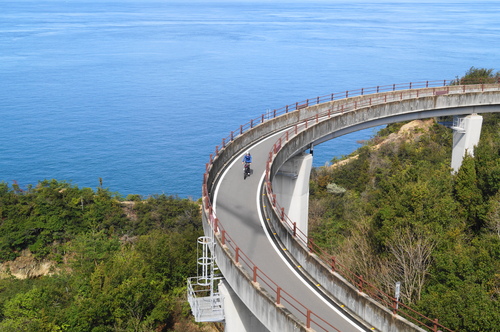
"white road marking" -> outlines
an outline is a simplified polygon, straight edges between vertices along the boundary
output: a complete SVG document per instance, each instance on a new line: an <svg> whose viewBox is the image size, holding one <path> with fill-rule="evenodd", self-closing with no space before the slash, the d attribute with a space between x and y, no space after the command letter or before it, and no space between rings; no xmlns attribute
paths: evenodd
<svg viewBox="0 0 500 332"><path fill-rule="evenodd" d="M265 225L263 216L262 215L260 207L260 191L258 190L256 196L256 205L258 208L259 217L261 225L271 245L274 249L280 258L296 277L318 297L331 309L336 312L339 316L343 317L345 321L347 321L358 331L365 331L352 321L352 320L345 316L343 312L338 310L337 308L330 303L319 293L317 289L313 288L309 283L305 281L301 275L297 273L294 266L290 265L289 263L282 254L281 251L275 244ZM226 175L229 170L233 167L235 163L240 161L244 157L245 152L241 152L234 160L226 169L221 176L215 191L213 206L213 211L216 216L216 211L217 199L220 187L220 184ZM261 141L253 145L249 149L260 144L265 141L283 133L289 129L285 129L269 137L263 141ZM265 176L265 172L264 172L259 183L258 188L260 188L264 180Z"/></svg>

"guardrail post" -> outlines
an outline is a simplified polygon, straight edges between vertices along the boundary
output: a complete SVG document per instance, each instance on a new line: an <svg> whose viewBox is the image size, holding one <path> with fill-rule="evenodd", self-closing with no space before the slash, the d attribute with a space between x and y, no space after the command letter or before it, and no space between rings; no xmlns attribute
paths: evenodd
<svg viewBox="0 0 500 332"><path fill-rule="evenodd" d="M213 154L210 154L210 164L213 163Z"/></svg>
<svg viewBox="0 0 500 332"><path fill-rule="evenodd" d="M363 292L363 277L361 274L358 278L359 280L358 287L360 292Z"/></svg>
<svg viewBox="0 0 500 332"><path fill-rule="evenodd" d="M296 237L296 232L297 226L295 221L293 224L293 236Z"/></svg>
<svg viewBox="0 0 500 332"><path fill-rule="evenodd" d="M222 245L225 245L225 236L226 232L227 231L223 230L222 229L221 240Z"/></svg>
<svg viewBox="0 0 500 332"><path fill-rule="evenodd" d="M316 114L316 123L320 122L319 121L319 116L320 115Z"/></svg>
<svg viewBox="0 0 500 332"><path fill-rule="evenodd" d="M236 247L235 259L236 263L239 263L239 254L240 248L238 247Z"/></svg>
<svg viewBox="0 0 500 332"><path fill-rule="evenodd" d="M273 117L276 118L277 114L277 112L275 108L273 111Z"/></svg>
<svg viewBox="0 0 500 332"><path fill-rule="evenodd" d="M288 113L289 107L289 105L286 105L285 112L286 113Z"/></svg>
<svg viewBox="0 0 500 332"><path fill-rule="evenodd" d="M378 94L379 92L379 86L377 86L376 91Z"/></svg>
<svg viewBox="0 0 500 332"><path fill-rule="evenodd" d="M250 128L253 128L253 120L254 119L250 120Z"/></svg>
<svg viewBox="0 0 500 332"><path fill-rule="evenodd" d="M261 119L261 123L264 123L264 119L265 115L263 114L262 113Z"/></svg>
<svg viewBox="0 0 500 332"><path fill-rule="evenodd" d="M434 319L433 323L434 323L433 327L433 331L436 332L438 331L438 324L437 326L438 322L438 319Z"/></svg>
<svg viewBox="0 0 500 332"><path fill-rule="evenodd" d="M284 209L282 206L281 211L281 220L284 220L284 216L285 212L284 214Z"/></svg>
<svg viewBox="0 0 500 332"><path fill-rule="evenodd" d="M280 305L281 293L281 287L278 286L277 289L276 304L279 305Z"/></svg>
<svg viewBox="0 0 500 332"><path fill-rule="evenodd" d="M334 99L334 93L332 93L331 96L331 101L335 100Z"/></svg>
<svg viewBox="0 0 500 332"><path fill-rule="evenodd" d="M313 250L313 240L312 238L308 238L308 246L309 252L312 252Z"/></svg>
<svg viewBox="0 0 500 332"><path fill-rule="evenodd" d="M346 90L345 97L345 98L349 98L348 97L349 92L347 91Z"/></svg>
<svg viewBox="0 0 500 332"><path fill-rule="evenodd" d="M335 256L332 256L331 259L331 264L332 272L335 272L336 268L336 260Z"/></svg>
<svg viewBox="0 0 500 332"><path fill-rule="evenodd" d="M258 270L257 266L254 266L253 271L253 282L256 283L257 281L257 268Z"/></svg>
<svg viewBox="0 0 500 332"><path fill-rule="evenodd" d="M426 88L430 87L429 86L429 82L427 80L426 82Z"/></svg>
<svg viewBox="0 0 500 332"><path fill-rule="evenodd" d="M219 150L219 146L216 146L215 150L215 154L217 157Z"/></svg>
<svg viewBox="0 0 500 332"><path fill-rule="evenodd" d="M214 219L214 224L213 229L214 233L218 232L219 223L219 219L217 218Z"/></svg>
<svg viewBox="0 0 500 332"><path fill-rule="evenodd" d="M397 90L396 89L396 84L393 84L393 91Z"/></svg>
<svg viewBox="0 0 500 332"><path fill-rule="evenodd" d="M307 316L306 323L306 327L309 328L311 327L311 310L307 309Z"/></svg>
<svg viewBox="0 0 500 332"><path fill-rule="evenodd" d="M364 88L362 88L361 91L361 95L364 95Z"/></svg>
<svg viewBox="0 0 500 332"><path fill-rule="evenodd" d="M287 129L286 134L286 140L288 143L289 137L289 133Z"/></svg>
<svg viewBox="0 0 500 332"><path fill-rule="evenodd" d="M222 141L222 148L225 148L225 138L223 138Z"/></svg>
<svg viewBox="0 0 500 332"><path fill-rule="evenodd" d="M240 135L243 134L243 125L240 125Z"/></svg>

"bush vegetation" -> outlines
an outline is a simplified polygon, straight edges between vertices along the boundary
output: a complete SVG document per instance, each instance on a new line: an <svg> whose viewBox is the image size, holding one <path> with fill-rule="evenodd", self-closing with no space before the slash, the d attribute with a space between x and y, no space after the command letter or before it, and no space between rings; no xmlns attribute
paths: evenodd
<svg viewBox="0 0 500 332"><path fill-rule="evenodd" d="M30 252L36 260L50 260L58 263L50 275L37 278L19 279L12 277L0 279L0 331L201 331L201 325L193 324L185 297L187 277L196 275L196 240L202 233L199 205L189 200L165 195L160 195L143 199L136 195L128 197L129 201L122 201L118 195L106 189L79 188L66 182L47 180L23 190L15 184L11 188L5 183L0 183L0 262L11 261L23 253Z"/></svg>

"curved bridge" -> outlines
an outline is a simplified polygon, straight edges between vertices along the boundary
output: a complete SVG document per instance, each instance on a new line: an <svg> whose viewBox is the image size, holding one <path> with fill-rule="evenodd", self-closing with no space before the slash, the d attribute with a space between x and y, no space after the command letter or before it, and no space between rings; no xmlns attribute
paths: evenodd
<svg viewBox="0 0 500 332"><path fill-rule="evenodd" d="M242 315L244 305L259 322L247 322L251 318L239 317L253 327L251 331L412 331L423 330L414 324L424 324L431 330L450 330L438 323L437 319L425 317L411 310L401 310L403 306L394 298L377 290L360 276L356 276L333 259L316 248L296 222L289 219L273 191L273 183L279 170L289 159L302 153L315 145L336 137L365 128L395 122L424 118L500 111L500 84L449 85L450 81L426 82L385 86L333 94L290 105L252 120L222 140L207 164L203 182L203 224L206 237L213 239L215 245L210 248L230 290L241 303L231 315ZM252 176L244 181L242 172L241 159L247 149L253 154Z"/></svg>

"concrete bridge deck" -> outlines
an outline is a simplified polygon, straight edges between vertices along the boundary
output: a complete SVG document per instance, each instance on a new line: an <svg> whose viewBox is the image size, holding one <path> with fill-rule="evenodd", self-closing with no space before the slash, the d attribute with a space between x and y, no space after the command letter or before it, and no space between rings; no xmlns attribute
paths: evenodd
<svg viewBox="0 0 500 332"><path fill-rule="evenodd" d="M250 148L253 158L253 175L244 181L241 160L243 155L237 156L219 180L213 200L214 211L220 220L229 221L225 223L225 230L231 235L231 239L252 261L262 271L272 280L279 283L280 287L317 315L323 318L326 322L321 321L318 317L312 317L311 328L318 331L366 331L370 330L368 326L363 326L358 322L349 318L348 314L342 308L330 301L325 300L308 282L301 279L297 272L297 267L288 265L268 234L260 206L261 196L261 187L264 179L267 156L276 139L276 134L256 143ZM290 312L297 317L304 317L308 314L296 303L297 308L289 308ZM274 292L273 288L268 290L269 293ZM267 285L261 285L265 289Z"/></svg>
<svg viewBox="0 0 500 332"><path fill-rule="evenodd" d="M364 128L393 122L438 116L500 111L500 90L498 84L413 89L410 83L410 90L385 92L359 96L321 103L319 99L316 105L297 104L294 110L271 119L262 119L258 125L252 121L244 131L241 126L239 135L231 134L211 158L204 180L203 193L203 214L205 235L214 237L216 244L213 250L218 265L229 285L262 325L260 331L361 331L372 330L395 331L412 331L419 330L416 326L378 305L355 287L321 267L321 263L314 262L307 250L307 239L302 243L284 223L277 204L269 198L268 186L264 182L272 179L282 165L290 158L307 149L311 143L318 144L329 139ZM252 176L244 181L241 159L245 150L250 150L254 158ZM269 226L277 235L282 247L276 246L272 234L268 234ZM285 137L282 132L289 129L290 134Z"/></svg>

